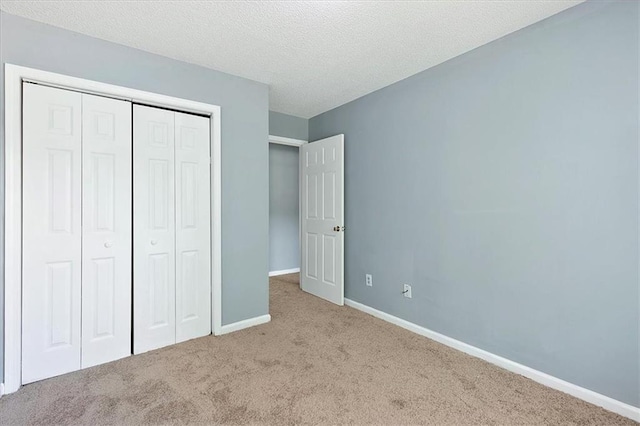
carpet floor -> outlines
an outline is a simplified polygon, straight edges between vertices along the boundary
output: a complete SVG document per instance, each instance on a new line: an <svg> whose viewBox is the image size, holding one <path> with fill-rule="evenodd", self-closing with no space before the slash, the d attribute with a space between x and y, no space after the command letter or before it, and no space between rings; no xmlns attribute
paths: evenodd
<svg viewBox="0 0 640 426"><path fill-rule="evenodd" d="M299 290L297 273L270 279L271 323L219 337L206 337L24 386L18 392L0 398L0 424L163 424L168 423L277 424L550 424L610 425L635 423L629 420L427 339L348 307L338 307Z"/></svg>

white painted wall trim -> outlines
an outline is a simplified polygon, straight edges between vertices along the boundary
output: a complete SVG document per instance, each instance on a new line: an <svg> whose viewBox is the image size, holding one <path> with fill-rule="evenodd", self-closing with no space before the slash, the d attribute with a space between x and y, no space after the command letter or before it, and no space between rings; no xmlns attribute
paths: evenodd
<svg viewBox="0 0 640 426"><path fill-rule="evenodd" d="M5 244L4 251L5 273L5 295L4 318L5 322L4 349L4 392L9 393L17 391L21 384L21 327L22 253L21 229L22 207L21 203L22 185L21 179L22 169L22 82L27 81L135 102L143 104L202 114L210 117L211 134L210 149L212 160L211 180L212 248L212 330L215 335L222 334L221 289L222 284L221 263L221 123L219 106L162 95L138 90L9 64L5 64L5 219Z"/></svg>
<svg viewBox="0 0 640 426"><path fill-rule="evenodd" d="M307 143L309 142L305 140L304 140L289 138L285 137L275 136L269 135L269 143L285 145L299 147Z"/></svg>
<svg viewBox="0 0 640 426"><path fill-rule="evenodd" d="M640 421L640 408L622 402L579 386L502 357L452 338L402 319L355 301L345 298L345 304L356 309L393 324L415 333L431 339L450 347L515 373L526 377L551 388L558 390L636 421Z"/></svg>
<svg viewBox="0 0 640 426"><path fill-rule="evenodd" d="M300 268L293 268L291 269L282 270L274 271L270 271L269 273L269 277L277 276L294 273L298 273L300 272Z"/></svg>
<svg viewBox="0 0 640 426"><path fill-rule="evenodd" d="M22 158L21 154L22 142L21 114L22 80L19 71L5 64L5 205L4 209L5 221L4 262L5 266L4 275L5 292L4 305L4 378L5 392L15 392L21 385L21 283L22 217L21 188Z"/></svg>
<svg viewBox="0 0 640 426"><path fill-rule="evenodd" d="M248 319L222 326L221 330L220 335L231 333L251 327L267 323L271 321L271 316L268 314Z"/></svg>
<svg viewBox="0 0 640 426"><path fill-rule="evenodd" d="M0 383L0 396L1 398L4 394L4 383Z"/></svg>

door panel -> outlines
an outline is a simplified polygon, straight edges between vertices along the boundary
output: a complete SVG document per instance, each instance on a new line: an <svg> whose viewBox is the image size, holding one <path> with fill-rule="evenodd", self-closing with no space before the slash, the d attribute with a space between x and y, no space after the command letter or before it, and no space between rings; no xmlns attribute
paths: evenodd
<svg viewBox="0 0 640 426"><path fill-rule="evenodd" d="M171 303L173 299L171 293L170 284L172 280L170 273L172 260L167 253L162 253L158 254L153 254L149 255L150 270L149 271L149 298L148 303L150 303L151 321L150 325L152 329L156 329L170 326L173 319L171 315L172 311Z"/></svg>
<svg viewBox="0 0 640 426"><path fill-rule="evenodd" d="M81 94L74 92L26 83L23 86L23 254L22 383L28 383L79 369L81 365L81 174Z"/></svg>
<svg viewBox="0 0 640 426"><path fill-rule="evenodd" d="M138 105L133 106L134 134L134 233L134 353L140 353L175 343L175 252L174 141L174 113L166 110Z"/></svg>
<svg viewBox="0 0 640 426"><path fill-rule="evenodd" d="M210 192L209 118L180 113L175 113L176 224L176 341L180 342L190 339L211 334L211 292Z"/></svg>
<svg viewBox="0 0 640 426"><path fill-rule="evenodd" d="M324 261L324 265L322 279L323 283L330 285L336 285L336 270L334 261L327 261L326 258L331 260L335 259L336 253L336 243L337 237L332 235L323 235L322 250L323 248L322 258Z"/></svg>
<svg viewBox="0 0 640 426"><path fill-rule="evenodd" d="M121 358L131 354L131 296L132 212L131 189L132 182L131 103L108 98L82 94L83 195L82 204L83 225L82 268L82 364L84 368Z"/></svg>
<svg viewBox="0 0 640 426"><path fill-rule="evenodd" d="M301 215L302 219L302 236L301 288L305 291L340 305L344 304L343 263L344 229L344 173L343 152L344 138L342 134L305 145L301 147L302 207Z"/></svg>

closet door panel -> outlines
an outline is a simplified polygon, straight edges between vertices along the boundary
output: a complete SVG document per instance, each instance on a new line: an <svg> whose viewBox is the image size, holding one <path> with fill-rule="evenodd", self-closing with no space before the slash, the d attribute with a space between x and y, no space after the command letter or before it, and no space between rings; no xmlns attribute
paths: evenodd
<svg viewBox="0 0 640 426"><path fill-rule="evenodd" d="M132 171L131 102L83 94L83 128L83 184L82 310L82 364L84 368L121 358L131 354L131 314L132 196Z"/></svg>
<svg viewBox="0 0 640 426"><path fill-rule="evenodd" d="M176 340L179 342L211 334L211 295L210 194L209 118L181 113L175 113L176 214Z"/></svg>
<svg viewBox="0 0 640 426"><path fill-rule="evenodd" d="M140 353L175 343L175 229L174 164L175 158L174 147L174 113L166 110L138 105L134 105L134 279L134 353Z"/></svg>
<svg viewBox="0 0 640 426"><path fill-rule="evenodd" d="M23 87L23 250L22 383L28 383L79 369L81 364L81 163L81 94L74 92L26 83Z"/></svg>

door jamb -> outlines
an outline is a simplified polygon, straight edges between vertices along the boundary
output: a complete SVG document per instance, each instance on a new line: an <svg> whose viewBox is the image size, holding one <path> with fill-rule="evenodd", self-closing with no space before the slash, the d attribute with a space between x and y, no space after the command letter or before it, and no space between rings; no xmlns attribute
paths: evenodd
<svg viewBox="0 0 640 426"><path fill-rule="evenodd" d="M4 340L4 393L11 393L17 391L21 384L21 361L22 341L21 337L22 313L22 199L22 83L26 81L85 93L110 97L153 106L162 107L205 115L210 118L211 186L211 204L212 225L211 230L212 260L211 288L212 306L212 328L214 336L221 334L222 316L221 286L222 288L221 259L221 117L220 106L203 103L64 75L5 63L5 160L5 194L4 215L5 219L4 264L4 323L5 327Z"/></svg>

